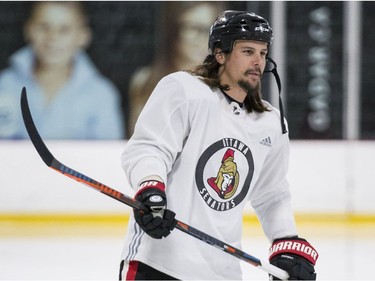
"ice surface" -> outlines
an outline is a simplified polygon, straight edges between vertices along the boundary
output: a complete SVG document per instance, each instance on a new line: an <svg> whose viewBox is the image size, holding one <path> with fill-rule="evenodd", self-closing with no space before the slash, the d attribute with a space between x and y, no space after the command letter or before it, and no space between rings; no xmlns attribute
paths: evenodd
<svg viewBox="0 0 375 281"><path fill-rule="evenodd" d="M74 228L67 235L63 234L40 235L40 233L26 236L20 235L0 235L0 280L117 280L119 263L123 242L122 231L117 230L114 234L97 232L74 235ZM333 230L328 227L323 228L320 226L319 230L303 229L302 233L308 236L310 241L318 251L320 255L316 268L319 280L373 280L372 268L375 257L375 235L374 226L370 226L360 232L352 227ZM243 243L243 250L248 253L261 259L267 259L268 241L259 233L251 237L246 233ZM267 274L252 265L242 262L244 280L268 280Z"/></svg>

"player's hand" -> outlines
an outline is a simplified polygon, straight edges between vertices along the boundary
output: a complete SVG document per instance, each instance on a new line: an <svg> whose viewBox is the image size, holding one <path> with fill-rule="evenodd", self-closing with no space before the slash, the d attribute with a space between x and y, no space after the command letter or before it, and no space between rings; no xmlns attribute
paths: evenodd
<svg viewBox="0 0 375 281"><path fill-rule="evenodd" d="M286 238L276 239L273 243L270 249L270 258L269 256L270 263L288 272L289 276L289 280L316 280L316 275L314 266L318 257L317 251L304 239L296 237L291 238ZM270 280L280 280L273 276L270 276Z"/></svg>
<svg viewBox="0 0 375 281"><path fill-rule="evenodd" d="M135 210L134 208L134 216L136 221L143 230L149 235L154 238L159 239L163 237L167 237L176 225L175 214L173 211L166 209L167 202L165 192L165 185L161 182L153 180L149 180L142 183L139 190L135 195L135 199L143 204L149 211Z"/></svg>

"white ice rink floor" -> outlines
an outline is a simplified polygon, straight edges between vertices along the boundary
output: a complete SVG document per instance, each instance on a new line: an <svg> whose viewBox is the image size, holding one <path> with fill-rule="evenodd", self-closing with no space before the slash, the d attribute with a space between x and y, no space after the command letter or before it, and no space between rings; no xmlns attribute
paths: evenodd
<svg viewBox="0 0 375 281"><path fill-rule="evenodd" d="M53 232L40 230L28 232L23 230L15 234L5 230L7 226L2 225L0 231L0 280L118 280L118 266L123 243L123 236L125 229L117 227L115 231L96 231L88 228L83 231L78 228L72 227L68 232L57 229ZM371 224L366 226L312 226L300 228L300 233L309 237L310 241L318 251L320 255L316 268L319 280L375 280L372 270L375 260L375 226ZM261 259L266 259L267 255L268 243L261 233L249 231L244 232L243 250L248 253ZM243 263L244 280L268 280L267 274L249 264Z"/></svg>

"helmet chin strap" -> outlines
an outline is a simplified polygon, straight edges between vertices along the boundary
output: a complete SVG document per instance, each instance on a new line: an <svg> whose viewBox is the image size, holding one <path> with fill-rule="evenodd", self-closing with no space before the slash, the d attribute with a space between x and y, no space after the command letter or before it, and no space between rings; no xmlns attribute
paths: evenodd
<svg viewBox="0 0 375 281"><path fill-rule="evenodd" d="M281 81L279 75L277 71L277 64L269 57L267 57L267 61L269 61L272 65L273 63L273 67L271 70L267 70L263 72L270 72L273 74L277 84L279 93L279 105L281 124L282 132L283 134L287 133L287 131L284 118L284 113L281 96Z"/></svg>

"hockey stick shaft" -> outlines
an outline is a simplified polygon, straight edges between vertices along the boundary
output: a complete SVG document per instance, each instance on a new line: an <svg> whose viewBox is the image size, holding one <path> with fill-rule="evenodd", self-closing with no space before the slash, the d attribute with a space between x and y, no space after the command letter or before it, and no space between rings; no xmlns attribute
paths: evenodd
<svg viewBox="0 0 375 281"><path fill-rule="evenodd" d="M130 197L95 180L75 170L64 165L55 158L46 146L38 132L33 120L28 103L26 89L23 87L21 95L21 107L23 119L30 138L35 148L40 156L47 166L58 172L90 187L135 209L139 209L146 210L144 206L139 202ZM261 260L215 238L195 228L177 220L176 228L183 232L238 258L257 267L258 267L268 273L281 279L286 279L289 277L287 272L279 268Z"/></svg>

